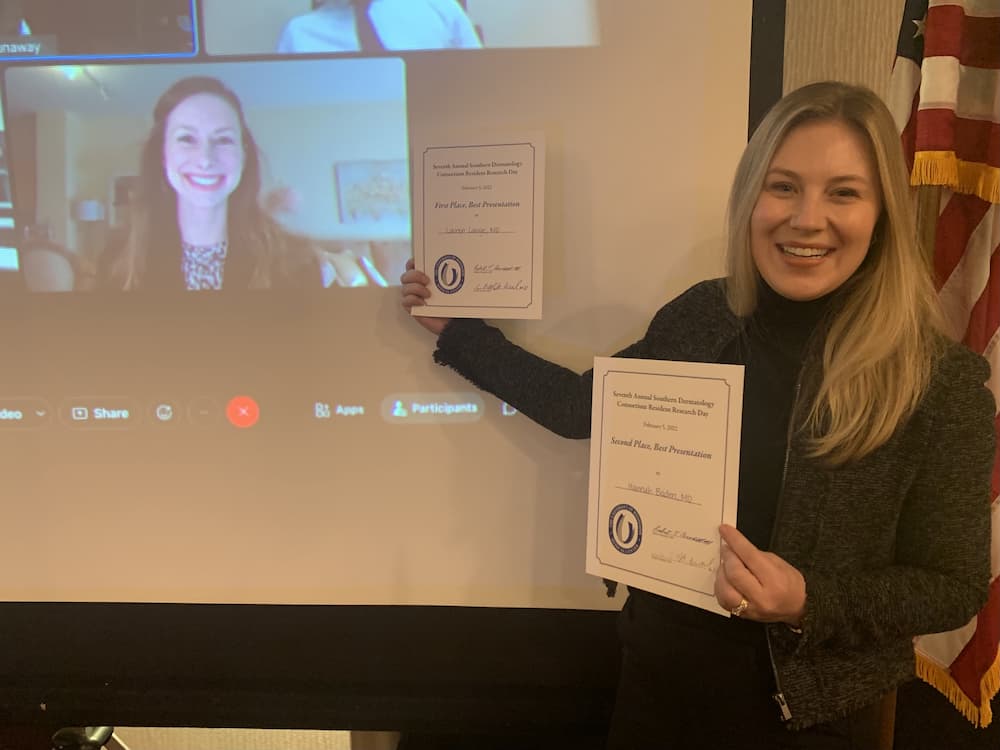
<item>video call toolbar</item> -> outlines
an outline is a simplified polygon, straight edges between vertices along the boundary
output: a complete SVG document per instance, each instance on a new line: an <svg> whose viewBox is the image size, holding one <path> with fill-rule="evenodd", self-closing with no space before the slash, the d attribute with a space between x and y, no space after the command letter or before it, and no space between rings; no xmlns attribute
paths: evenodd
<svg viewBox="0 0 1000 750"><path fill-rule="evenodd" d="M315 399L297 404L276 406L277 414L269 414L270 405L247 394L200 396L187 399L161 398L144 399L127 396L74 396L53 400L35 396L0 398L0 430L28 430L51 429L74 430L127 430L145 425L164 428L178 426L251 428L271 416L319 424L339 423L349 420L379 418L387 424L404 425L450 424L476 422L490 413L504 417L513 417L519 412L505 402L487 405L482 395L475 392L452 393L390 393L376 403L343 402L327 399Z"/></svg>

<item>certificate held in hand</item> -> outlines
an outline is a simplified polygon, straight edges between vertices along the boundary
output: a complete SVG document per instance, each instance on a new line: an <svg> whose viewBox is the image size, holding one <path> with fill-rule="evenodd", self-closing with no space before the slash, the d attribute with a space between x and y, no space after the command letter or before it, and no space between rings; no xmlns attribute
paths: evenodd
<svg viewBox="0 0 1000 750"><path fill-rule="evenodd" d="M415 163L414 196L414 265L431 277L432 295L425 305L412 307L412 314L451 317L539 319L542 314L542 266L544 202L544 139L538 133L510 139L487 139L425 146Z"/></svg>
<svg viewBox="0 0 1000 750"><path fill-rule="evenodd" d="M720 557L719 524L736 522L744 367L731 365L610 358L595 358L588 519L587 572L728 616L729 611L719 606L713 593Z"/></svg>

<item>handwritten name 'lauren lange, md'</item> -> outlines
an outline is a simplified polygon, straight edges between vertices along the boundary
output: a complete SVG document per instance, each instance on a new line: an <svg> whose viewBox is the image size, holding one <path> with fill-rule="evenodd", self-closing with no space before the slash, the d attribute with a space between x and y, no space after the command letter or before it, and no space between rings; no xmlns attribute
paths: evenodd
<svg viewBox="0 0 1000 750"><path fill-rule="evenodd" d="M657 442L647 443L637 438L627 439L622 439L615 436L611 436L611 444L626 447L651 451L656 451L702 459L712 459L714 455L702 451L679 448L672 444L666 445Z"/></svg>

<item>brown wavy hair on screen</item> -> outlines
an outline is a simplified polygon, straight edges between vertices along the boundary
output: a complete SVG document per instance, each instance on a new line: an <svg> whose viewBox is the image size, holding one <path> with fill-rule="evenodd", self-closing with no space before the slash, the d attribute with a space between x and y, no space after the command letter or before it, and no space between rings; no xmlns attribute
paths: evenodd
<svg viewBox="0 0 1000 750"><path fill-rule="evenodd" d="M302 238L291 237L260 206L261 170L259 149L246 120L242 105L236 94L218 79L206 75L179 79L161 95L153 110L153 124L141 150L138 183L130 210L131 217L122 248L110 265L111 286L125 290L183 288L181 269L181 236L177 221L177 196L164 175L163 156L166 121L170 113L184 100L197 94L210 94L225 100L236 113L240 124L244 154L244 164L240 183L229 197L227 205L227 226L229 253L225 267L225 288L263 289L271 287L278 276L293 276L297 267L316 263L315 255L305 247Z"/></svg>

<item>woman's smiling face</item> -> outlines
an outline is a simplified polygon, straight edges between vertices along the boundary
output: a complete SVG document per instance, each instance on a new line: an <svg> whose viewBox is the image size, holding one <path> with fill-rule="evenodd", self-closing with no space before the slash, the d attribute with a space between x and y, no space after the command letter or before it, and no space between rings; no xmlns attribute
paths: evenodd
<svg viewBox="0 0 1000 750"><path fill-rule="evenodd" d="M195 208L209 208L224 205L241 180L244 163L244 153L239 116L230 104L216 94L200 93L184 99L171 111L166 120L163 153L163 164L167 181L177 193L178 201Z"/></svg>
<svg viewBox="0 0 1000 750"><path fill-rule="evenodd" d="M856 271L867 255L875 226L881 211L881 187L865 138L848 124L834 120L822 120L800 124L788 133L774 154L752 214L750 226L751 253L759 273L772 289L786 298L801 301L816 299L837 289Z"/></svg>

